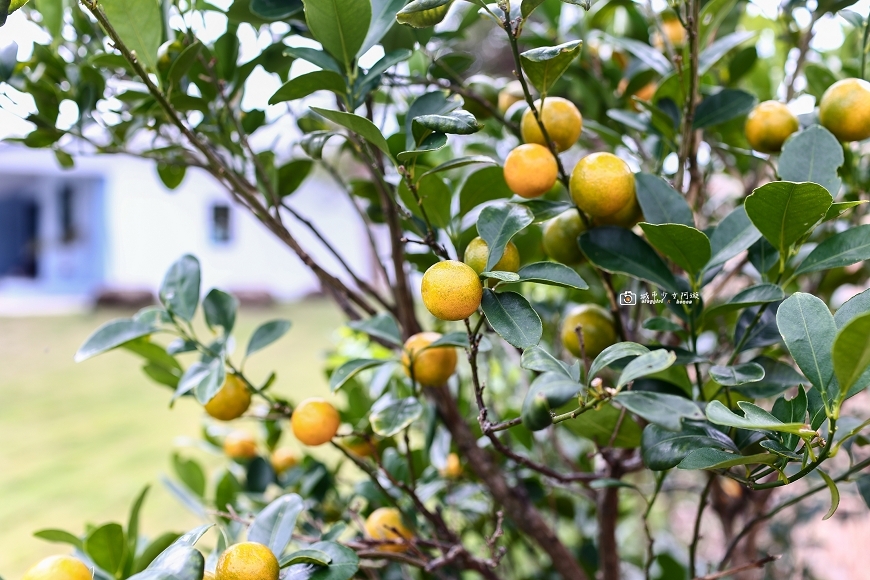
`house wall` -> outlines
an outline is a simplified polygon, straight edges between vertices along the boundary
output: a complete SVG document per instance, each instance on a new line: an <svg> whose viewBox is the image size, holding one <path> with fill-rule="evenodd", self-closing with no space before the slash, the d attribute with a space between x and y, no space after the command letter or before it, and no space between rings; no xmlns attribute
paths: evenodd
<svg viewBox="0 0 870 580"><path fill-rule="evenodd" d="M191 253L199 258L203 267L203 292L215 286L232 291L268 292L280 300L292 300L320 290L318 282L296 256L252 216L229 201L229 196L207 173L191 169L180 187L171 193L162 185L151 162L124 156L78 158L75 170L62 172L50 152L10 147L0 148L0 195L13 180L24 180L36 194L47 199L60 179L83 178L92 186L92 205L81 208L82 215L88 214L86 238L96 242L77 260L66 260L65 264L86 280L88 300L101 290L155 290L168 266L183 253ZM290 200L295 210L313 221L363 277L371 278L373 263L363 228L345 195L324 176L312 174ZM47 303L50 294L76 294L78 289L69 285L53 286L43 281L26 284L0 279L0 313L7 309L14 294L25 291L34 307ZM335 260L303 226L288 216L284 219L292 232L313 257L338 275L340 271ZM231 240L226 243L216 243L211 236L211 211L214 204L231 205ZM60 264L61 259L53 257L46 261ZM44 231L51 240L51 227Z"/></svg>

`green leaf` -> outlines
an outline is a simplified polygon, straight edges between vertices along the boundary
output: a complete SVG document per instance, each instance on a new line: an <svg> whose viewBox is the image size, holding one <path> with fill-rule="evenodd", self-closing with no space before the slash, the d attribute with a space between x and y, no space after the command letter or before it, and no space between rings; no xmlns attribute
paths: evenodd
<svg viewBox="0 0 870 580"><path fill-rule="evenodd" d="M126 539L122 526L116 523L110 523L97 528L89 532L84 542L84 550L91 558L95 564L110 574L115 575L120 571L125 559L128 555Z"/></svg>
<svg viewBox="0 0 870 580"><path fill-rule="evenodd" d="M705 269L709 271L723 264L735 256L746 250L751 246L761 237L761 233L751 221L744 206L739 206L721 221L710 236L711 251L712 255Z"/></svg>
<svg viewBox="0 0 870 580"><path fill-rule="evenodd" d="M343 364L334 371L330 377L330 389L334 392L338 390L359 373L364 370L376 367L391 362L389 359L353 359Z"/></svg>
<svg viewBox="0 0 870 580"><path fill-rule="evenodd" d="M521 7L521 14L524 19L529 17L534 10L542 4L543 4L544 0L522 0Z"/></svg>
<svg viewBox="0 0 870 580"><path fill-rule="evenodd" d="M503 256L505 248L513 237L533 222L534 217L529 209L523 206L515 204L501 204L487 207L482 210L477 221L477 229L480 236L487 244L489 253L485 270L490 271L499 261Z"/></svg>
<svg viewBox="0 0 870 580"><path fill-rule="evenodd" d="M397 160L401 163L407 163L426 153L440 150L447 146L447 136L443 133L428 133L428 136L424 138L421 142L410 150L401 152L397 156Z"/></svg>
<svg viewBox="0 0 870 580"><path fill-rule="evenodd" d="M233 296L227 293L217 289L212 289L206 296L203 302L203 309L207 325L212 330L218 327L223 328L224 335L229 335L234 328L238 306L238 300Z"/></svg>
<svg viewBox="0 0 870 580"><path fill-rule="evenodd" d="M664 77L673 71L673 67L668 59L660 52L648 44L634 39L623 37L616 37L608 35L604 35L608 42L629 52L640 60L645 65Z"/></svg>
<svg viewBox="0 0 870 580"><path fill-rule="evenodd" d="M662 393L642 391L622 391L615 396L614 401L624 408L650 422L669 430L677 432L681 430L683 419L696 420L703 420L704 416L697 404L683 397Z"/></svg>
<svg viewBox="0 0 870 580"><path fill-rule="evenodd" d="M359 559L356 553L352 550L335 542L317 542L308 547L309 549L325 553L331 559L328 568L318 568L311 575L309 580L351 580L356 574L359 568Z"/></svg>
<svg viewBox="0 0 870 580"><path fill-rule="evenodd" d="M636 173L635 177L636 181L636 194L646 222L653 224L681 224L692 227L695 225L692 211L684 197L662 178L658 176L646 173Z"/></svg>
<svg viewBox="0 0 870 580"><path fill-rule="evenodd" d="M558 216L574 207L571 203L564 201L554 201L543 199L531 199L515 202L530 209L534 215L534 223L542 223Z"/></svg>
<svg viewBox="0 0 870 580"><path fill-rule="evenodd" d="M291 321L282 319L267 322L260 325L254 332L250 339L247 347L245 356L247 357L271 344L281 338L291 327Z"/></svg>
<svg viewBox="0 0 870 580"><path fill-rule="evenodd" d="M187 459L182 457L177 454L173 454L172 461L174 470L179 479L186 485L188 489L200 497L204 497L206 486L206 477L203 469L198 462L192 459Z"/></svg>
<svg viewBox="0 0 870 580"><path fill-rule="evenodd" d="M838 218L847 211L855 207L869 202L866 200L857 200L859 201L837 202L833 203L822 220L825 222Z"/></svg>
<svg viewBox="0 0 870 580"><path fill-rule="evenodd" d="M505 271L485 271L480 274L480 278L499 280L499 281L511 283L520 281L520 277L517 273Z"/></svg>
<svg viewBox="0 0 870 580"><path fill-rule="evenodd" d="M780 420L785 423L796 422L805 422L808 408L808 398L805 390L800 386L797 390L797 394L791 399L786 399L784 395L779 397L774 403L771 413ZM784 450L788 452L793 452L797 447L800 440L797 435L790 434L783 437L783 445L781 449L767 447L775 452L780 454Z"/></svg>
<svg viewBox="0 0 870 580"><path fill-rule="evenodd" d="M814 225L822 219L832 204L832 197L823 186L812 183L794 183L781 181L769 183L755 190L745 201L746 212L749 218L767 240L782 254L787 253L795 243L812 229Z"/></svg>
<svg viewBox="0 0 870 580"><path fill-rule="evenodd" d="M283 102L297 100L308 96L317 91L322 90L330 91L341 97L346 96L347 86L344 78L339 74L329 70L319 70L300 75L288 81L275 92L269 100L269 104L273 105Z"/></svg>
<svg viewBox="0 0 870 580"><path fill-rule="evenodd" d="M554 262L536 262L522 267L518 272L520 281L525 282L532 282L561 287L583 290L588 289L588 285L576 271L562 264Z"/></svg>
<svg viewBox="0 0 870 580"><path fill-rule="evenodd" d="M452 159L422 174L418 180L430 175L459 168L473 164L496 164L498 163L489 157L478 155L473 156L461 157L460 158Z"/></svg>
<svg viewBox="0 0 870 580"><path fill-rule="evenodd" d="M288 494L275 499L258 514L248 529L247 540L267 546L279 560L291 542L297 519L304 509L302 498L296 494Z"/></svg>
<svg viewBox="0 0 870 580"><path fill-rule="evenodd" d="M745 289L739 292L726 302L708 310L705 314L708 318L724 314L732 311L739 310L752 306L781 301L786 297L781 287L773 284L760 284Z"/></svg>
<svg viewBox="0 0 870 580"><path fill-rule="evenodd" d="M266 20L285 20L303 10L303 5L302 0L251 0L250 7L250 11L255 15Z"/></svg>
<svg viewBox="0 0 870 580"><path fill-rule="evenodd" d="M417 420L423 414L423 406L416 397L398 398L388 393L372 405L369 419L374 432L383 437L391 437L397 434Z"/></svg>
<svg viewBox="0 0 870 580"><path fill-rule="evenodd" d="M331 561L331 557L324 552L318 550L304 549L291 553L280 560L279 564L281 568L299 564L310 564L318 566L327 566Z"/></svg>
<svg viewBox="0 0 870 580"><path fill-rule="evenodd" d="M844 155L842 147L836 137L821 125L814 125L794 135L786 142L780 155L777 171L782 180L793 182L813 182L822 186L833 196L837 196L841 183L837 170L844 164Z"/></svg>
<svg viewBox="0 0 870 580"><path fill-rule="evenodd" d="M189 71L196 61L203 47L202 43L197 41L186 47L173 61L169 71L168 78L174 85L178 85Z"/></svg>
<svg viewBox="0 0 870 580"><path fill-rule="evenodd" d="M537 345L541 340L543 329L540 317L525 298L521 295L514 292L496 293L488 289L484 289L481 305L488 322L496 333L513 346L524 349Z"/></svg>
<svg viewBox="0 0 870 580"><path fill-rule="evenodd" d="M749 362L731 366L713 366L710 370L710 377L717 383L724 386L732 387L762 381L765 376L765 370L760 364L753 362Z"/></svg>
<svg viewBox="0 0 870 580"><path fill-rule="evenodd" d="M594 360L590 368L587 380L595 378L603 369L616 362L629 357L638 357L646 354L650 352L648 348L637 343L631 342L621 342L610 346L603 350Z"/></svg>
<svg viewBox="0 0 870 580"><path fill-rule="evenodd" d="M277 192L280 197L285 197L294 193L308 176L313 166L312 161L305 159L295 159L280 167L277 172L278 176Z"/></svg>
<svg viewBox="0 0 870 580"><path fill-rule="evenodd" d="M843 400L854 385L862 389L866 384L862 385L859 381L863 379L866 380L865 373L870 363L870 312L854 318L839 330L834 341L832 356L833 369L839 383L839 400Z"/></svg>
<svg viewBox="0 0 870 580"><path fill-rule="evenodd" d="M162 40L163 26L160 4L157 0L103 0L100 4L110 23L124 43L130 50L134 51L138 59L145 68L152 72L158 72L158 51Z"/></svg>
<svg viewBox="0 0 870 580"><path fill-rule="evenodd" d="M470 348L470 346L467 333L458 331L445 334L440 338L434 341L422 350L426 350L443 346L453 346L466 349Z"/></svg>
<svg viewBox="0 0 870 580"><path fill-rule="evenodd" d="M315 39L320 42L325 50L344 65L344 70L350 72L358 52L365 42L372 16L372 2L355 0L304 0L306 21L311 32Z"/></svg>
<svg viewBox="0 0 870 580"><path fill-rule="evenodd" d="M789 389L806 382L806 379L791 366L767 357L759 357L753 360L764 369L765 375L763 380L757 383L749 383L736 387L737 391L751 398L766 398L776 396Z"/></svg>
<svg viewBox="0 0 870 580"><path fill-rule="evenodd" d="M837 485L829 475L820 469L818 471L819 474L825 482L831 494L831 506L826 514L822 519L825 520L829 519L835 514L840 502L840 494Z"/></svg>
<svg viewBox="0 0 870 580"><path fill-rule="evenodd" d="M642 239L628 229L617 227L598 227L583 233L578 240L582 251L593 264L609 272L626 274L649 282L669 291L675 291L679 289L676 279L668 267L655 251Z"/></svg>
<svg viewBox="0 0 870 580"><path fill-rule="evenodd" d="M13 75L17 66L18 45L14 42L10 42L0 49L0 82L7 82ZM6 15L1 5L0 8L0 26L2 26ZM0 0L1 4L5 0Z"/></svg>
<svg viewBox="0 0 870 580"><path fill-rule="evenodd" d="M327 53L323 51L305 47L284 47L283 52L288 56L304 60L316 65L321 69L334 72L340 75L344 74L340 64Z"/></svg>
<svg viewBox="0 0 870 580"><path fill-rule="evenodd" d="M197 362L190 366L181 377L173 400L186 393L193 391L198 401L204 405L210 401L215 396L222 386L226 377L226 372L223 359L219 357L207 362Z"/></svg>
<svg viewBox="0 0 870 580"><path fill-rule="evenodd" d="M805 424L801 422L784 423L771 414L757 406L746 401L739 401L737 404L744 413L744 416L737 415L718 400L714 400L707 405L706 412L707 419L714 424L743 429L773 431L796 434L806 434Z"/></svg>
<svg viewBox="0 0 870 580"><path fill-rule="evenodd" d="M413 214L422 219L424 208L426 215L435 227L444 228L449 225L451 218L452 191L441 177L434 175L430 175L421 179L417 186L417 191L420 201L418 202L404 180L399 184L399 194L404 204Z"/></svg>
<svg viewBox="0 0 870 580"><path fill-rule="evenodd" d="M699 74L703 76L729 52L733 49L756 36L758 32L750 31L741 31L729 34L718 39L705 48L699 55Z"/></svg>
<svg viewBox="0 0 870 580"><path fill-rule="evenodd" d="M180 186L186 175L187 166L170 163L158 162L156 165L157 172L162 182L169 190L173 190Z"/></svg>
<svg viewBox="0 0 870 580"><path fill-rule="evenodd" d="M181 544L177 541L159 555L142 573L133 576L128 580L199 580L204 574L205 560L201 552L192 546Z"/></svg>
<svg viewBox="0 0 870 580"><path fill-rule="evenodd" d="M820 390L824 397L827 393L828 387L833 375L833 365L831 355L837 330L834 319L824 302L815 296L798 292L787 299L779 306L776 318L777 325L788 349L798 366L810 382ZM832 397L827 397L826 401L831 401Z"/></svg>
<svg viewBox="0 0 870 580"><path fill-rule="evenodd" d="M725 434L706 423L695 423L683 422L680 431L673 431L662 428L652 423L644 429L641 444L642 459L645 466L651 470L662 471L676 467L690 452L704 448L712 448L737 452L737 447Z"/></svg>
<svg viewBox="0 0 870 580"><path fill-rule="evenodd" d="M521 359L521 367L526 369L545 373L547 372L560 373L576 382L580 378L571 371L574 367L570 367L565 363L557 359L540 347L534 346L524 350ZM579 369L579 366L575 368Z"/></svg>
<svg viewBox="0 0 870 580"><path fill-rule="evenodd" d="M864 502L870 509L870 474L865 474L867 475L862 475L856 479L856 483L858 488L859 493L864 501Z"/></svg>
<svg viewBox="0 0 870 580"><path fill-rule="evenodd" d="M372 0L372 18L362 47L358 50L357 55L359 57L366 53L369 49L379 43L396 22L396 15L405 6L405 0Z"/></svg>
<svg viewBox="0 0 870 580"><path fill-rule="evenodd" d="M757 101L755 96L742 90L732 89L724 89L719 92L703 100L697 107L693 124L694 129L701 129L722 124L747 114L755 105Z"/></svg>
<svg viewBox="0 0 870 580"><path fill-rule="evenodd" d="M514 195L505 182L503 169L499 167L488 167L471 174L462 185L459 196L460 202L459 215L464 216L472 209L486 202L510 197Z"/></svg>
<svg viewBox="0 0 870 580"><path fill-rule="evenodd" d="M150 485L146 485L137 497L132 506L130 511L126 533L126 538L128 546L128 552L130 556L126 561L125 571L129 571L133 563L132 557L136 554L137 548L139 541L140 513L148 493L150 489Z"/></svg>
<svg viewBox="0 0 870 580"><path fill-rule="evenodd" d="M623 412L611 404L605 404L602 408L585 412L575 420L567 421L559 425L566 425L573 433L590 440L600 447L608 446L612 439L612 448L634 448L640 445L641 437L641 430L637 423L629 416L623 416Z"/></svg>
<svg viewBox="0 0 870 580"><path fill-rule="evenodd" d="M653 246L692 276L696 276L710 260L711 254L711 246L710 241L704 233L692 227L680 224L664 224L658 225L642 222L640 226L649 241Z"/></svg>
<svg viewBox="0 0 870 580"><path fill-rule="evenodd" d="M433 132L450 134L467 135L480 131L483 127L476 119L474 115L464 110L457 110L443 115L434 114L428 115L422 115L414 118L413 123L417 125Z"/></svg>
<svg viewBox="0 0 870 580"><path fill-rule="evenodd" d="M130 341L149 335L158 329L154 326L130 319L117 319L105 323L94 332L79 349L74 358L75 362L81 362L90 358L118 347Z"/></svg>
<svg viewBox="0 0 870 580"><path fill-rule="evenodd" d="M838 329L842 329L846 324L859 315L870 312L870 290L866 290L853 296L842 305L837 311L834 316L835 322Z"/></svg>
<svg viewBox="0 0 870 580"><path fill-rule="evenodd" d="M198 306L200 291L200 280L201 276L199 262L193 255L185 255L173 264L166 273L159 292L160 300L168 311L187 321L192 320Z"/></svg>
<svg viewBox="0 0 870 580"><path fill-rule="evenodd" d="M813 249L796 270L795 275L847 266L870 259L870 225L864 225L854 226L827 239Z"/></svg>
<svg viewBox="0 0 870 580"><path fill-rule="evenodd" d="M71 533L57 529L46 529L35 532L33 536L54 543L63 543L71 545L80 550L84 551L84 545L81 539Z"/></svg>
<svg viewBox="0 0 870 580"><path fill-rule="evenodd" d="M713 448L703 448L691 452L676 466L680 469L689 470L722 470L741 465L760 464L773 464L778 456L764 453L746 456L736 454Z"/></svg>
<svg viewBox="0 0 870 580"><path fill-rule="evenodd" d="M193 546L216 524L203 524L193 529L178 537L178 538L173 544L178 545Z"/></svg>
<svg viewBox="0 0 870 580"><path fill-rule="evenodd" d="M620 389L635 379L654 374L665 370L674 364L676 360L676 354L671 351L660 349L640 355L625 366L619 378L616 388Z"/></svg>
<svg viewBox="0 0 870 580"><path fill-rule="evenodd" d="M540 47L523 52L520 56L522 67L532 85L543 95L547 94L552 86L564 73L573 61L580 53L582 46L582 41L577 40L550 47Z"/></svg>
<svg viewBox="0 0 870 580"><path fill-rule="evenodd" d="M390 151L386 140L376 126L366 118L352 113L330 110L311 106L311 110L329 120L348 129L357 134L380 150L390 159ZM356 4L358 0L349 0ZM365 4L363 1L358 4Z"/></svg>
<svg viewBox="0 0 870 580"><path fill-rule="evenodd" d="M359 321L352 321L348 323L349 327L357 331L379 339L384 340L398 346L402 346L403 342L401 337L401 333L396 319L388 313L381 313L371 318Z"/></svg>

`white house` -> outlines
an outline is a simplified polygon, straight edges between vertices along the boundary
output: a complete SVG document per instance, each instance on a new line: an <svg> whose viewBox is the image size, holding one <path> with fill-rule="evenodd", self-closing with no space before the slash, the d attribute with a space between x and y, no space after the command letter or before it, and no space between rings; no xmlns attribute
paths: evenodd
<svg viewBox="0 0 870 580"><path fill-rule="evenodd" d="M0 315L64 312L91 306L97 297L108 292L155 292L167 267L184 252L198 256L203 266L203 292L214 286L235 292L267 293L278 300L292 300L320 290L318 282L292 252L244 210L232 203L226 191L206 173L192 169L178 190L169 192L161 183L152 162L124 156L77 157L74 170L61 170L51 152L0 144ZM313 173L289 201L300 214L314 222L362 276L370 278L374 263L364 229L348 199L327 176ZM307 250L338 276L341 272L333 258L302 225L288 217L288 227Z"/></svg>

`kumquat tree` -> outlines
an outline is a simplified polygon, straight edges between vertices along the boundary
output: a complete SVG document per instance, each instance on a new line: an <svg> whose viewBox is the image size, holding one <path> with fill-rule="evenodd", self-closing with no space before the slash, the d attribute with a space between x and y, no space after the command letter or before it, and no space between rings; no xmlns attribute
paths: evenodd
<svg viewBox="0 0 870 580"><path fill-rule="evenodd" d="M31 148L50 148L66 168L80 155L123 154L152 159L167 188L178 187L188 170L205 171L308 267L348 320L326 366L332 397L296 400L293 376L250 376L244 362L263 348L279 349L291 322L279 319L260 326L245 346L232 341L238 301L224 290L201 288L200 262L188 254L170 266L159 292L160 304L98 328L75 355L79 362L118 348L142 358L144 374L167 389L167 403L187 397L204 408L203 445L221 454L225 466L212 474L196 460L176 454L170 489L204 524L186 534L143 537L138 524L145 492L135 501L127 522L37 533L72 550L34 565L25 580L146 580L547 579L816 578L795 553L790 527L834 516L843 494L870 499L867 388L870 383L870 294L868 290L870 149L869 17L847 0L789 0L773 7L743 0L513 0L237 0L225 2L198 0L0 0L0 20L17 9L52 38L19 63L14 46L0 53L0 91L33 98L32 132L18 141ZM322 229L294 208L294 191L313 173L328 175L354 206L369 233L376 270L371 276L343 258ZM265 109L244 109L245 95L263 90L254 71L280 80ZM334 264L319 263L298 239L303 230L336 256ZM59 107L70 100L78 110L76 123L59 124ZM260 422L258 437L232 428L240 416ZM256 57L240 58L242 34L256 38ZM296 440L312 453L298 456L286 447ZM821 41L820 29L840 37L833 47Z"/></svg>

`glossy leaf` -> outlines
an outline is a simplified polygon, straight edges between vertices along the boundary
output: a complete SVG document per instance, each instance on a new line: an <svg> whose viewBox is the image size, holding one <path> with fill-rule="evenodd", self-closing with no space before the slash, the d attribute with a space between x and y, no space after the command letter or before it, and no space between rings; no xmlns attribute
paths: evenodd
<svg viewBox="0 0 870 580"><path fill-rule="evenodd" d="M303 7L302 0L251 0L250 9L253 14L267 20L284 20L302 11Z"/></svg>
<svg viewBox="0 0 870 580"><path fill-rule="evenodd" d="M808 409L808 400L806 392L802 386L798 388L797 393L792 399L787 399L784 395L779 397L774 403L771 414L784 423L801 422L805 422ZM798 436L793 434L788 434L783 437L783 449L790 452L794 451L797 447L800 440ZM770 449L781 454L782 449Z"/></svg>
<svg viewBox="0 0 870 580"><path fill-rule="evenodd" d="M794 183L781 181L769 183L756 189L746 200L744 204L748 217L767 240L781 253L785 253L818 222L824 217L832 202L832 197L822 186L812 183Z"/></svg>
<svg viewBox="0 0 870 580"><path fill-rule="evenodd" d="M171 266L164 277L160 290L160 300L169 311L184 320L188 321L192 320L199 302L201 273L199 262L194 256L185 255Z"/></svg>
<svg viewBox="0 0 870 580"><path fill-rule="evenodd" d="M782 180L793 182L814 182L825 188L832 196L836 196L840 188L841 180L838 175L838 169L844 164L844 155L842 147L836 137L821 125L814 125L792 136L785 144L780 155L777 171Z"/></svg>
<svg viewBox="0 0 870 580"><path fill-rule="evenodd" d="M683 397L662 393L642 391L624 391L617 394L613 401L629 411L656 425L675 432L681 431L682 419L697 420L703 420L704 416L697 405L689 399Z"/></svg>
<svg viewBox="0 0 870 580"><path fill-rule="evenodd" d="M805 424L801 422L784 423L771 414L757 406L746 401L740 401L736 403L745 415L741 416L733 412L718 400L714 400L707 405L706 412L707 419L715 424L742 429L772 431L797 434L805 434Z"/></svg>
<svg viewBox="0 0 870 580"><path fill-rule="evenodd" d="M755 37L757 33L753 31L740 31L728 34L719 38L702 50L699 56L699 60L698 67L700 75L704 75L725 56L728 52Z"/></svg>
<svg viewBox="0 0 870 580"><path fill-rule="evenodd" d="M190 545L180 544L176 542L159 555L144 571L132 576L128 580L198 580L204 576L205 559L199 550Z"/></svg>
<svg viewBox="0 0 870 580"><path fill-rule="evenodd" d="M121 525L114 523L110 523L97 528L89 532L84 542L84 550L97 566L109 573L114 575L120 571L128 552L124 531Z"/></svg>
<svg viewBox="0 0 870 580"><path fill-rule="evenodd" d="M680 224L666 224L656 225L642 222L640 226L650 243L657 249L688 273L694 276L703 269L710 259L711 255L711 244L706 235L693 227Z"/></svg>
<svg viewBox="0 0 870 580"><path fill-rule="evenodd" d="M471 156L463 157L450 160L422 174L419 179L421 179L426 176L463 167L474 164L487 164L492 165L498 163L489 157L478 155Z"/></svg>
<svg viewBox="0 0 870 580"><path fill-rule="evenodd" d="M844 399L853 386L860 388L866 387L866 384L861 384L862 379L866 382L866 372L870 363L870 312L854 318L839 330L833 343L832 360L833 368L839 384L839 396L840 400Z"/></svg>
<svg viewBox="0 0 870 580"><path fill-rule="evenodd" d="M421 179L417 186L417 197L416 199L405 181L399 185L399 194L406 207L415 215L422 219L424 210L427 217L435 227L444 228L451 222L451 211L452 191L445 181L437 175L430 175Z"/></svg>
<svg viewBox="0 0 870 580"><path fill-rule="evenodd" d="M582 46L582 41L577 40L551 47L544 47L528 50L520 55L522 67L532 85L542 94L547 94L552 86L564 73L573 61L580 53Z"/></svg>
<svg viewBox="0 0 870 580"><path fill-rule="evenodd" d="M364 370L376 367L391 362L389 359L354 359L344 363L334 371L330 377L330 389L334 392L338 390L359 373Z"/></svg>
<svg viewBox="0 0 870 580"><path fill-rule="evenodd" d="M725 303L709 309L706 313L708 317L721 315L732 311L762 304L781 301L785 298L785 294L779 286L772 284L760 284L745 289L739 292L731 298Z"/></svg>
<svg viewBox="0 0 870 580"><path fill-rule="evenodd" d="M397 434L417 420L423 414L423 406L415 397L397 398L391 394L387 394L373 404L369 418L374 432L383 437L391 437Z"/></svg>
<svg viewBox="0 0 870 580"><path fill-rule="evenodd" d="M527 207L515 204L501 204L487 207L482 210L477 221L477 229L480 236L487 244L489 253L485 270L491 271L503 256L505 248L513 237L533 222L534 217Z"/></svg>
<svg viewBox="0 0 870 580"><path fill-rule="evenodd" d="M734 210L719 223L710 236L712 256L706 267L708 271L721 265L749 248L760 238L761 234L746 213L744 206L739 206Z"/></svg>
<svg viewBox="0 0 870 580"><path fill-rule="evenodd" d="M645 241L629 230L618 227L598 227L583 233L579 239L580 248L590 261L597 266L609 272L626 274L652 283L666 290L675 291L679 289L676 279L662 259Z"/></svg>
<svg viewBox="0 0 870 580"><path fill-rule="evenodd" d="M464 110L457 110L443 115L422 115L415 118L413 122L419 126L434 132L450 134L467 135L480 131L483 127L476 119L474 115Z"/></svg>
<svg viewBox="0 0 870 580"><path fill-rule="evenodd" d="M540 347L536 346L525 349L521 358L521 367L530 370L541 372L549 372L560 373L575 381L579 380L579 376L575 376L571 368L564 362L557 359Z"/></svg>
<svg viewBox="0 0 870 580"><path fill-rule="evenodd" d="M696 110L693 125L695 129L701 129L722 124L747 114L755 105L757 100L754 95L738 89L723 89L717 93L704 99L698 106Z"/></svg>
<svg viewBox="0 0 870 580"><path fill-rule="evenodd" d="M384 153L388 157L390 157L389 146L377 126L366 118L352 113L337 111L315 107L311 107L311 110L329 120L344 127L357 134ZM356 0L348 0L356 4Z"/></svg>
<svg viewBox="0 0 870 580"><path fill-rule="evenodd" d="M825 240L813 249L796 270L795 275L824 270L828 270L846 266L870 259L870 225L866 224L852 227Z"/></svg>
<svg viewBox="0 0 870 580"><path fill-rule="evenodd" d="M331 71L340 74L344 74L340 64L327 53L323 51L307 47L285 47L283 50L286 55L307 61L315 65L324 70Z"/></svg>
<svg viewBox="0 0 870 580"><path fill-rule="evenodd" d="M511 197L513 194L505 182L502 167L488 167L477 171L469 176L462 185L459 196L460 201L459 208L459 215L464 215L474 208L486 202Z"/></svg>
<svg viewBox="0 0 870 580"><path fill-rule="evenodd" d="M309 580L349 580L354 577L359 569L359 559L356 553L352 550L335 542L326 541L312 544L309 549L327 554L330 559L329 567L323 568L319 568L314 571Z"/></svg>
<svg viewBox="0 0 870 580"><path fill-rule="evenodd" d="M79 349L75 356L75 361L80 362L118 347L136 339L152 334L158 328L145 322L141 322L130 319L117 319L105 323L92 334Z"/></svg>
<svg viewBox="0 0 870 580"><path fill-rule="evenodd" d="M710 377L717 383L724 386L734 387L763 380L765 376L765 370L760 364L753 362L749 362L736 365L728 366L714 366L709 369Z"/></svg>
<svg viewBox="0 0 870 580"><path fill-rule="evenodd" d="M765 453L745 456L713 448L704 448L692 451L676 466L680 469L689 470L722 470L741 465L762 464L773 464L778 456Z"/></svg>
<svg viewBox="0 0 870 580"><path fill-rule="evenodd" d="M540 317L525 298L521 295L514 292L496 293L489 289L484 289L481 305L487 320L495 332L510 344L518 348L527 348L537 345L541 340L543 329Z"/></svg>
<svg viewBox="0 0 870 580"><path fill-rule="evenodd" d="M292 539L298 516L302 513L304 506L302 498L296 494L287 494L274 500L258 514L248 529L247 540L265 545L272 551L276 558L280 559Z"/></svg>
<svg viewBox="0 0 870 580"><path fill-rule="evenodd" d="M695 225L692 211L684 197L662 178L658 176L646 173L637 173L635 177L636 181L636 195L642 210L645 221L652 224L681 224L692 227Z"/></svg>
<svg viewBox="0 0 870 580"><path fill-rule="evenodd" d="M535 282L554 286L584 290L588 289L588 285L576 271L562 264L554 262L536 262L522 267L518 272L520 281L527 282Z"/></svg>
<svg viewBox="0 0 870 580"><path fill-rule="evenodd" d="M281 319L267 322L260 325L254 332L249 341L246 352L246 357L262 349L280 339L291 327L291 322L288 320L279 320Z"/></svg>
<svg viewBox="0 0 870 580"><path fill-rule="evenodd" d="M318 550L304 549L289 554L280 560L279 564L283 568L294 565L301 564L312 564L318 566L327 566L331 561L331 557L324 552Z"/></svg>
<svg viewBox="0 0 870 580"><path fill-rule="evenodd" d="M815 296L804 293L795 293L781 304L778 310L776 320L780 333L795 361L805 376L825 395L833 374L833 366L831 355L837 330L834 319L824 302Z"/></svg>
<svg viewBox="0 0 870 580"><path fill-rule="evenodd" d="M290 80L280 87L269 99L269 104L274 105L282 102L291 101L303 98L317 91L322 90L330 91L343 97L348 89L343 77L339 74L329 70L319 70L300 75Z"/></svg>
<svg viewBox="0 0 870 580"><path fill-rule="evenodd" d="M367 35L372 16L372 6L370 2L360 2L356 0L304 0L306 21L314 38L322 44L324 49L343 65L345 71L351 71L358 51L362 47Z"/></svg>
<svg viewBox="0 0 870 580"><path fill-rule="evenodd" d="M192 391L201 404L206 404L215 396L222 386L226 377L226 373L223 360L219 357L213 359L209 362L198 362L191 365L181 377L173 399Z"/></svg>
<svg viewBox="0 0 870 580"><path fill-rule="evenodd" d="M657 471L662 471L675 467L692 451L704 448L712 448L735 452L739 451L732 441L725 434L706 423L692 422L683 422L680 431L675 431L664 429L654 424L650 424L644 429L641 444L641 451L644 464L647 468Z"/></svg>
<svg viewBox="0 0 870 580"><path fill-rule="evenodd" d="M212 289L206 296L203 302L203 310L208 327L213 330L218 327L222 328L225 335L229 335L234 328L238 306L238 300L230 294L217 289Z"/></svg>
<svg viewBox="0 0 870 580"><path fill-rule="evenodd" d="M790 365L767 357L759 357L751 361L758 364L764 369L765 375L761 381L754 383L746 383L735 388L739 392L751 398L763 398L774 397L789 389L803 383L807 383L806 379Z"/></svg>
<svg viewBox="0 0 870 580"><path fill-rule="evenodd" d="M671 351L660 349L640 355L625 366L615 388L620 389L635 379L651 375L665 370L674 364L676 360L676 354Z"/></svg>
<svg viewBox="0 0 870 580"><path fill-rule="evenodd" d="M362 332L378 339L384 340L398 346L403 344L398 323L394 317L387 313L381 313L371 318L358 321L352 321L348 323L349 327L359 332Z"/></svg>
<svg viewBox="0 0 870 580"><path fill-rule="evenodd" d="M588 379L595 378L603 369L620 360L631 357L638 357L646 354L650 352L648 348L637 343L631 342L620 342L605 349L595 358L590 367Z"/></svg>
<svg viewBox="0 0 870 580"><path fill-rule="evenodd" d="M396 14L405 6L405 0L372 0L372 18L365 39L361 48L357 51L357 56L361 56L378 43L392 27L396 21Z"/></svg>
<svg viewBox="0 0 870 580"><path fill-rule="evenodd" d="M869 202L866 200L856 200L858 201L837 202L833 203L822 220L826 222L839 217L849 210Z"/></svg>

